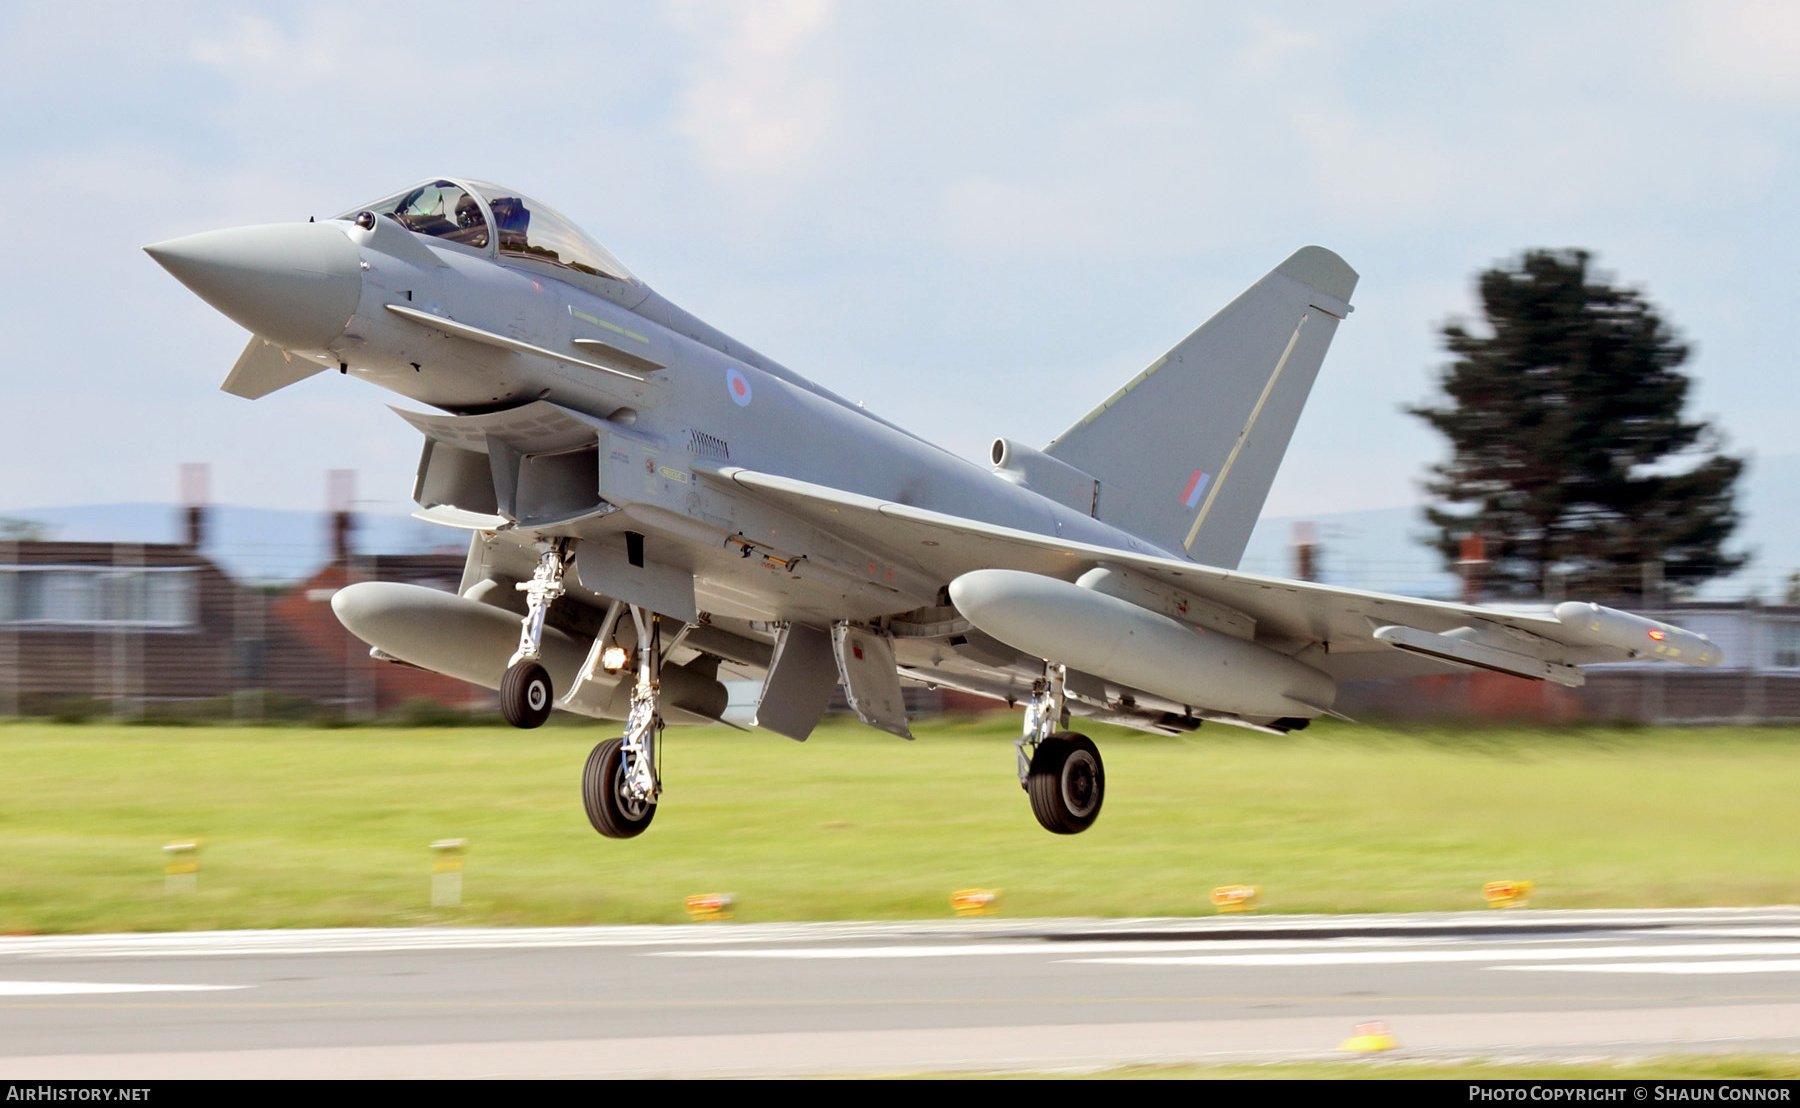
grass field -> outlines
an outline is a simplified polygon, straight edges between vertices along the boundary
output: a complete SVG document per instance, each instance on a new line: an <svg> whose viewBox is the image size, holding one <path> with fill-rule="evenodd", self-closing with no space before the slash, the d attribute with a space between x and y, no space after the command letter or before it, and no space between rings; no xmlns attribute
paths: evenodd
<svg viewBox="0 0 1800 1108"><path fill-rule="evenodd" d="M400 730L3 724L0 735L0 932L473 923L515 925L680 921L688 893L735 892L740 921L945 917L951 891L970 886L1001 888L1004 916L1208 914L1210 889L1229 882L1259 885L1269 913L1479 909L1485 880L1532 879L1538 908L1772 904L1800 900L1800 729L1395 730L1325 725L1285 739L1215 727L1178 739L1096 729L1110 783L1103 817L1086 835L1055 837L1037 827L1013 775L1013 716L925 724L912 744L850 724L829 724L806 743L718 729L671 731L665 754L666 801L646 836L626 843L601 839L586 826L576 783L599 728ZM471 839L462 909L431 910L429 842L451 836ZM174 897L163 892L163 843L203 838L198 892Z"/></svg>
<svg viewBox="0 0 1800 1108"><path fill-rule="evenodd" d="M1048 1075L1042 1073L990 1074L985 1077L1035 1079L1052 1076L1108 1080L1210 1079L1225 1080L1371 1080L1544 1081L1745 1080L1792 1081L1800 1078L1800 1057L1780 1055L1714 1055L1696 1054L1610 1060L1602 1059L1573 1062L1495 1062L1476 1060L1451 1062L1391 1061L1382 1059L1219 1066L1145 1066L1113 1068L1079 1073ZM961 1078L961 1074L907 1075L926 1078Z"/></svg>

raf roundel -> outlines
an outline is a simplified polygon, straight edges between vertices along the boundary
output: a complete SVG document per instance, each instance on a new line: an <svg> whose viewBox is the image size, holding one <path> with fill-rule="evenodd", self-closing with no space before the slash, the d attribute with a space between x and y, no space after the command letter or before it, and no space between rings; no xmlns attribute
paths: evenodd
<svg viewBox="0 0 1800 1108"><path fill-rule="evenodd" d="M726 372L726 382L729 394L735 403L741 407L746 406L750 403L752 394L750 384L744 374L736 368L729 368Z"/></svg>

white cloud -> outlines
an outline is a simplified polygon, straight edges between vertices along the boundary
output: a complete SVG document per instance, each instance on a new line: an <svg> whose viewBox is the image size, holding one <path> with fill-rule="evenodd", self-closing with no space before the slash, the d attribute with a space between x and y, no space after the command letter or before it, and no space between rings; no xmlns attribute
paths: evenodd
<svg viewBox="0 0 1800 1108"><path fill-rule="evenodd" d="M1295 137L1310 155L1311 186L1320 202L1349 216L1380 224L1396 220L1416 221L1425 216L1441 213L1444 207L1457 201L1461 152L1427 134L1418 134L1416 125L1398 124L1393 119L1374 120L1341 106L1298 111L1290 119Z"/></svg>
<svg viewBox="0 0 1800 1108"><path fill-rule="evenodd" d="M1246 20L1251 39L1233 60L1233 69L1246 78L1264 78L1284 74L1290 75L1308 62L1316 66L1328 40L1318 24L1306 19L1298 25L1260 13L1252 13Z"/></svg>
<svg viewBox="0 0 1800 1108"><path fill-rule="evenodd" d="M1689 4L1672 23L1672 65L1685 84L1699 94L1787 104L1800 100L1800 6L1789 0L1708 0Z"/></svg>
<svg viewBox="0 0 1800 1108"><path fill-rule="evenodd" d="M787 175L805 172L815 161L834 123L835 90L829 73L822 72L816 46L833 19L832 0L787 0L750 4L679 0L668 8L672 24L686 34L698 54L686 65L689 79L676 120L677 129L693 143L701 164L715 174Z"/></svg>
<svg viewBox="0 0 1800 1108"><path fill-rule="evenodd" d="M218 71L243 77L297 76L309 82L328 78L355 56L344 50L346 43L340 33L335 42L329 42L316 31L303 36L285 35L273 20L249 14L236 14L223 28L213 29L195 38L191 45L191 56L197 62Z"/></svg>
<svg viewBox="0 0 1800 1108"><path fill-rule="evenodd" d="M988 175L953 182L946 191L946 203L951 222L948 229L963 245L981 250L1008 251L1028 250L1035 255L1057 252L1090 243L1079 221L1072 218L1079 202L1071 192L1043 182L1026 183L1003 180Z"/></svg>

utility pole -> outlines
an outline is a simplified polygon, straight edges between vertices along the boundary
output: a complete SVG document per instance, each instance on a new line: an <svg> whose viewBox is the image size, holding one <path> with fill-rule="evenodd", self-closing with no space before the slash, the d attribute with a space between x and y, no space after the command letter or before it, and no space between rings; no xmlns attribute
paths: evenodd
<svg viewBox="0 0 1800 1108"><path fill-rule="evenodd" d="M1318 546L1316 525L1311 522L1295 522L1293 526L1293 566L1295 579L1315 583L1318 579Z"/></svg>
<svg viewBox="0 0 1800 1108"><path fill-rule="evenodd" d="M337 469L328 472L328 502L333 558L341 570L345 586L362 581L366 575L354 549L354 500L355 470ZM375 684L366 646L353 636L346 634L343 693L346 720L355 721L373 719L377 709Z"/></svg>
<svg viewBox="0 0 1800 1108"><path fill-rule="evenodd" d="M19 569L20 555L18 541L8 539L0 543L0 564L5 568L5 591L0 600L4 607L0 614L3 629L0 633L0 717L17 718L21 709L21 659L19 645L19 632L22 615L22 575Z"/></svg>
<svg viewBox="0 0 1800 1108"><path fill-rule="evenodd" d="M142 713L143 630L148 613L148 584L145 578L143 545L136 543L113 543L112 589L107 590L110 610L103 613L111 628L112 717L116 721L135 719Z"/></svg>

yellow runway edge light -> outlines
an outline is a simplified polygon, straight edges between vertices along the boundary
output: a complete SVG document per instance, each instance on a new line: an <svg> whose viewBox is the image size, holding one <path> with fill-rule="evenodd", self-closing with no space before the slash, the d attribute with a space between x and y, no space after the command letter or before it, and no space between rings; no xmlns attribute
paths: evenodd
<svg viewBox="0 0 1800 1108"><path fill-rule="evenodd" d="M1211 900L1217 911L1223 913L1252 911L1259 907L1260 887L1243 885L1229 885L1216 888L1212 891Z"/></svg>
<svg viewBox="0 0 1800 1108"><path fill-rule="evenodd" d="M432 908L459 907L461 899L464 859L469 843L467 839L456 838L439 840L429 844L434 855L431 900Z"/></svg>
<svg viewBox="0 0 1800 1108"><path fill-rule="evenodd" d="M1483 895L1491 908L1518 908L1527 907L1534 886L1531 881L1514 880L1489 882L1483 886Z"/></svg>
<svg viewBox="0 0 1800 1108"><path fill-rule="evenodd" d="M1360 1052L1376 1052L1392 1050L1399 1045L1384 1022L1374 1021L1355 1025L1352 1036L1345 1040L1339 1047L1339 1051Z"/></svg>
<svg viewBox="0 0 1800 1108"><path fill-rule="evenodd" d="M165 868L165 893L189 893L197 890L198 856L201 844L199 840L182 842L173 842L162 847L168 859Z"/></svg>
<svg viewBox="0 0 1800 1108"><path fill-rule="evenodd" d="M724 893L694 895L685 898L685 907L690 919L696 922L721 921L733 919L734 894Z"/></svg>
<svg viewBox="0 0 1800 1108"><path fill-rule="evenodd" d="M957 916L973 916L988 915L996 908L1000 894L999 890L983 889L964 889L953 893L951 897L951 907Z"/></svg>

